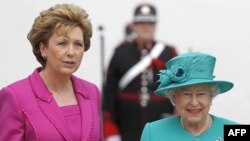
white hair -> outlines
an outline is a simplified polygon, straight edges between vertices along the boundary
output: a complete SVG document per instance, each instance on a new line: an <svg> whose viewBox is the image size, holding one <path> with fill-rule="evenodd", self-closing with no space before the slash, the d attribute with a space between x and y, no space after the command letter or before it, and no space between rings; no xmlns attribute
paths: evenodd
<svg viewBox="0 0 250 141"><path fill-rule="evenodd" d="M212 99L216 97L220 92L220 90L217 84L210 83L212 84L208 83L208 86L212 94ZM165 96L170 99L171 103L175 106L175 104L173 100L173 96L175 95L176 90L180 88L179 86L178 88L174 88L169 90L165 92Z"/></svg>

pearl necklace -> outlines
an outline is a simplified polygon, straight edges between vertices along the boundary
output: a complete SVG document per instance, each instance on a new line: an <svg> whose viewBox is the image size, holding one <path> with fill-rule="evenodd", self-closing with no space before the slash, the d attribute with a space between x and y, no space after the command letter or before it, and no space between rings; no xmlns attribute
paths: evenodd
<svg viewBox="0 0 250 141"><path fill-rule="evenodd" d="M196 133L192 133L193 135L193 136L197 137L205 131L211 126L212 120L210 116L208 115L205 121L200 130ZM188 128L185 128L181 118L180 117L180 122L183 128L186 129Z"/></svg>

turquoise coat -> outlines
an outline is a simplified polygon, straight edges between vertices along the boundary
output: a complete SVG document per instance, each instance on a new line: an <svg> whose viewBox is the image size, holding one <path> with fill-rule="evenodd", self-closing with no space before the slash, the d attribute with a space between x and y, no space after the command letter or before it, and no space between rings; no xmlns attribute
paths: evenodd
<svg viewBox="0 0 250 141"><path fill-rule="evenodd" d="M207 130L197 137L193 136L190 132L183 128L180 122L180 116L175 116L159 120L149 123L146 124L143 130L142 136L141 137L141 141L223 141L224 133L224 129L223 128L225 124L237 124L236 122L226 119L212 115L211 114L213 121L212 126Z"/></svg>

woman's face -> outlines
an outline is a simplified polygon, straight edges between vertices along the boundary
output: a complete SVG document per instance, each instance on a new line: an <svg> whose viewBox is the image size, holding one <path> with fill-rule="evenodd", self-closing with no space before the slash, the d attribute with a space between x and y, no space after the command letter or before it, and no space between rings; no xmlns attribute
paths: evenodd
<svg viewBox="0 0 250 141"><path fill-rule="evenodd" d="M45 69L49 71L57 74L70 75L76 71L80 65L84 52L84 44L83 35L82 31L80 27L73 27L67 34L67 36L63 36L60 31L60 28L58 31L54 32L50 39L49 40L47 46L41 42L40 46L41 54L47 58L46 60L46 64Z"/></svg>
<svg viewBox="0 0 250 141"><path fill-rule="evenodd" d="M175 105L177 111L180 115L182 119L182 121L188 123L192 124L196 124L203 123L204 121L207 117L210 107L212 100L212 93L210 89L209 90L209 85L203 84L198 84L196 85L192 85L177 89L174 91L175 93L173 97L173 101Z"/></svg>

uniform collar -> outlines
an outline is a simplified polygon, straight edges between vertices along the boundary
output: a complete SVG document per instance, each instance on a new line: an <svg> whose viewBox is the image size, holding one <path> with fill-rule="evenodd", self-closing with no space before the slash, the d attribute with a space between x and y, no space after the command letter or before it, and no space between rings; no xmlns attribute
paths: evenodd
<svg viewBox="0 0 250 141"><path fill-rule="evenodd" d="M135 39L134 42L138 47L140 49L149 49L150 51L151 47L157 42L154 40L146 42L142 42L137 39Z"/></svg>

